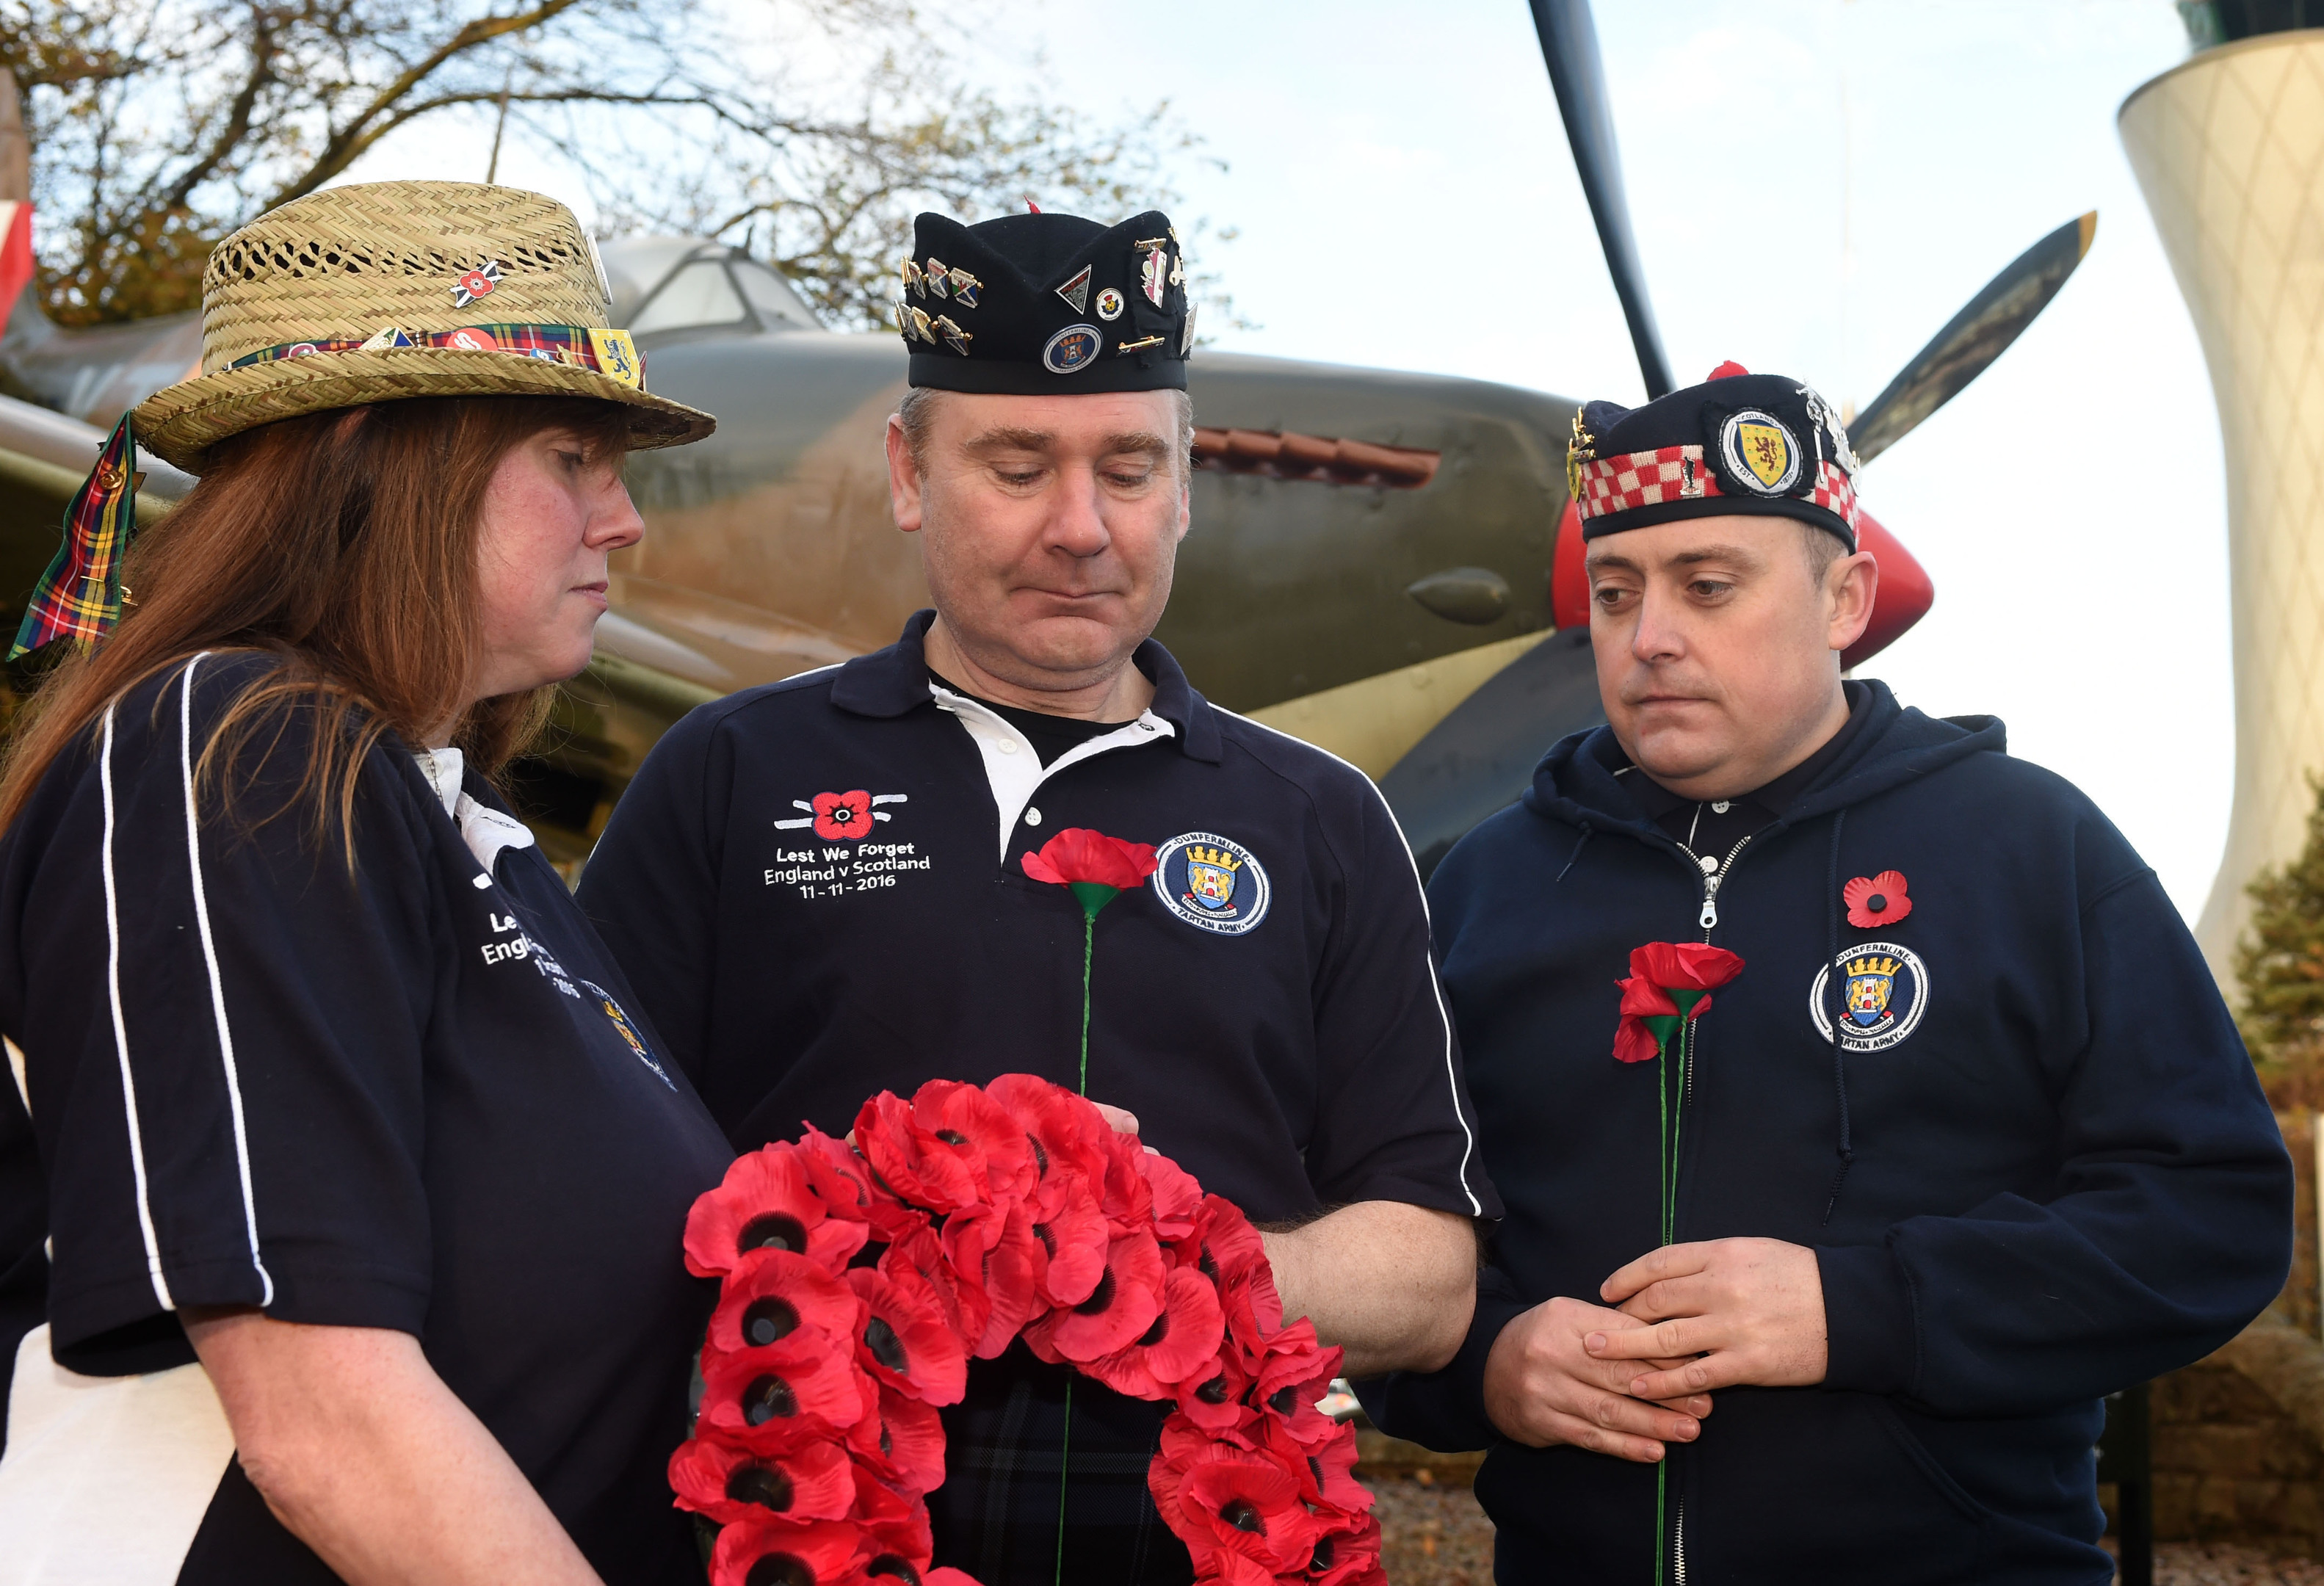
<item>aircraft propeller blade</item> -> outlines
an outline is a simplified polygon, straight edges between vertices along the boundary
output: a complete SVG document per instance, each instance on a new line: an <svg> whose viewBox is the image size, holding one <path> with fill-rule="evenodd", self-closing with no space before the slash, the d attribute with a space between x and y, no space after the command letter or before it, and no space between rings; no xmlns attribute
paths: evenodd
<svg viewBox="0 0 2324 1586"><path fill-rule="evenodd" d="M1627 204L1615 133L1589 0L1530 0L1530 8L1576 167L1637 353L1648 400L1659 398L1673 389L1668 364L1646 292Z"/></svg>
<svg viewBox="0 0 2324 1586"><path fill-rule="evenodd" d="M2006 350L2052 300L2089 249L2098 217L2093 210L2048 234L2003 270L1926 345L1848 428L1854 451L1867 464L1946 403Z"/></svg>

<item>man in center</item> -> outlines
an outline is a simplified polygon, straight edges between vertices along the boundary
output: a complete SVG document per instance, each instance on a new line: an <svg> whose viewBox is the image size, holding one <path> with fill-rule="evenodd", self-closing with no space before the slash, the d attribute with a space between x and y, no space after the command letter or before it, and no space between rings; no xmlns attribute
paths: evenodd
<svg viewBox="0 0 2324 1586"><path fill-rule="evenodd" d="M1288 1318L1306 1314L1356 1374L1441 1368L1464 1337L1474 1297L1474 1219L1498 1217L1432 964L1425 907L1409 852L1378 790L1343 761L1206 703L1151 635L1189 522L1191 314L1180 248L1166 216L1150 211L1111 228L1068 215L1025 213L971 226L922 214L898 300L912 387L886 431L896 524L919 536L932 600L889 649L702 706L664 737L623 796L579 890L655 1024L739 1150L798 1135L802 1119L838 1134L872 1093L1022 1071L1083 1086L1084 915L1067 889L1028 874L1026 862L1060 832L1080 827L1157 848L1159 869L1099 912L1091 940L1085 1093L1261 1225ZM938 1558L986 1582L1185 1582L1192 1566L1146 1490L1163 1411L1035 1360L1021 1344L972 1371L967 1400L946 1413L947 1480L929 1498Z"/></svg>

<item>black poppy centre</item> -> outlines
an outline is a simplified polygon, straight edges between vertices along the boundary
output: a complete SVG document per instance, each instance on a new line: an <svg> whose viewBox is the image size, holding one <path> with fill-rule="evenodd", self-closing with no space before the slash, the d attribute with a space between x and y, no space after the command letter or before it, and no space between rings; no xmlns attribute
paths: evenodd
<svg viewBox="0 0 2324 1586"><path fill-rule="evenodd" d="M756 1347L771 1344L789 1335L800 1324L798 1312L787 1301L778 1296L768 1296L753 1302L742 1314L741 1331L746 1344Z"/></svg>
<svg viewBox="0 0 2324 1586"><path fill-rule="evenodd" d="M779 1468L754 1464L737 1467L729 1476L725 1489L727 1498L733 1501L756 1504L777 1513L788 1511L795 1496L793 1483Z"/></svg>
<svg viewBox="0 0 2324 1586"><path fill-rule="evenodd" d="M876 1361L888 1370L900 1375L908 1374L908 1357L903 1342L889 1321L874 1315L865 1326L863 1342Z"/></svg>
<svg viewBox="0 0 2324 1586"><path fill-rule="evenodd" d="M752 1427L762 1425L771 1419L795 1417L798 1410L796 1394L788 1383L779 1376L769 1374L755 1379L742 1395L742 1405L744 1421Z"/></svg>
<svg viewBox="0 0 2324 1586"><path fill-rule="evenodd" d="M1075 1306L1076 1314L1086 1315L1099 1314L1109 1309L1116 1296L1117 1286L1113 1271L1109 1264L1103 1270L1097 1285L1089 1298Z"/></svg>
<svg viewBox="0 0 2324 1586"><path fill-rule="evenodd" d="M1247 1533L1264 1535L1266 1527L1260 1513L1249 1500L1239 1498L1231 1500L1221 1508L1219 1514L1221 1519L1232 1527Z"/></svg>
<svg viewBox="0 0 2324 1586"><path fill-rule="evenodd" d="M803 1561L789 1554L770 1554L755 1561L745 1575L745 1586L817 1586L814 1570Z"/></svg>
<svg viewBox="0 0 2324 1586"><path fill-rule="evenodd" d="M806 1228L798 1220L781 1213L770 1213L754 1218L743 1227L738 1239L739 1250L745 1253L758 1249L771 1249L795 1253L805 1253L808 1246Z"/></svg>
<svg viewBox="0 0 2324 1586"><path fill-rule="evenodd" d="M917 1571L907 1560L893 1554L882 1554L872 1561L866 1570L867 1576L895 1579L906 1582L908 1586L919 1586L921 1578Z"/></svg>

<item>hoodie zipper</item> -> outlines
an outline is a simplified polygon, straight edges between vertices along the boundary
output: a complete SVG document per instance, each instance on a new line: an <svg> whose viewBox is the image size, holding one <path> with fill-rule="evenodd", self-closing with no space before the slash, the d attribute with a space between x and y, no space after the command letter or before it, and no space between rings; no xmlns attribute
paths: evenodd
<svg viewBox="0 0 2324 1586"><path fill-rule="evenodd" d="M1719 890L1739 854L1759 834L1754 833L1742 838L1716 868L1701 873L1703 899L1698 923L1706 944L1719 923L1717 901ZM1700 872L1703 858L1683 842L1677 845L1694 860Z"/></svg>

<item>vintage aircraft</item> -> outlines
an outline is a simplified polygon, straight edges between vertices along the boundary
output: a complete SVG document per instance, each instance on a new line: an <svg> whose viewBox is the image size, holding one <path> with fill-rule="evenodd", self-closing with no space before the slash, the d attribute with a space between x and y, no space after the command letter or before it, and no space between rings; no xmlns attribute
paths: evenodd
<svg viewBox="0 0 2324 1586"><path fill-rule="evenodd" d="M1515 798L1547 744L1600 718L1589 658L1579 542L1563 465L1573 401L1503 384L1206 352L1191 365L1197 429L1192 532L1181 551L1176 594L1158 634L1208 697L1335 752L1380 779L1425 868L1477 820ZM881 434L905 381L898 337L828 332L779 275L734 248L695 239L634 238L604 245L614 315L645 350L653 389L720 416L718 435L696 447L633 457L629 483L650 527L646 542L621 557L592 669L567 688L550 739L520 770L525 811L554 855L581 857L653 739L694 704L884 646L926 597L916 541L892 529ZM0 605L18 608L56 544L59 512L120 409L189 372L199 350L191 316L81 332L51 327L27 294L10 315L0 355ZM2085 216L2037 244L1978 294L1854 423L1855 449L1868 461L1958 392L2038 315L2089 247L2095 217ZM1632 244L1586 0L1534 0L1535 19L1571 142L1651 392L1672 388ZM1848 659L1859 661L1912 625L1933 597L1926 576L1894 537L1867 523L1884 576L1874 630ZM190 482L156 462L143 483L143 510L161 512Z"/></svg>

